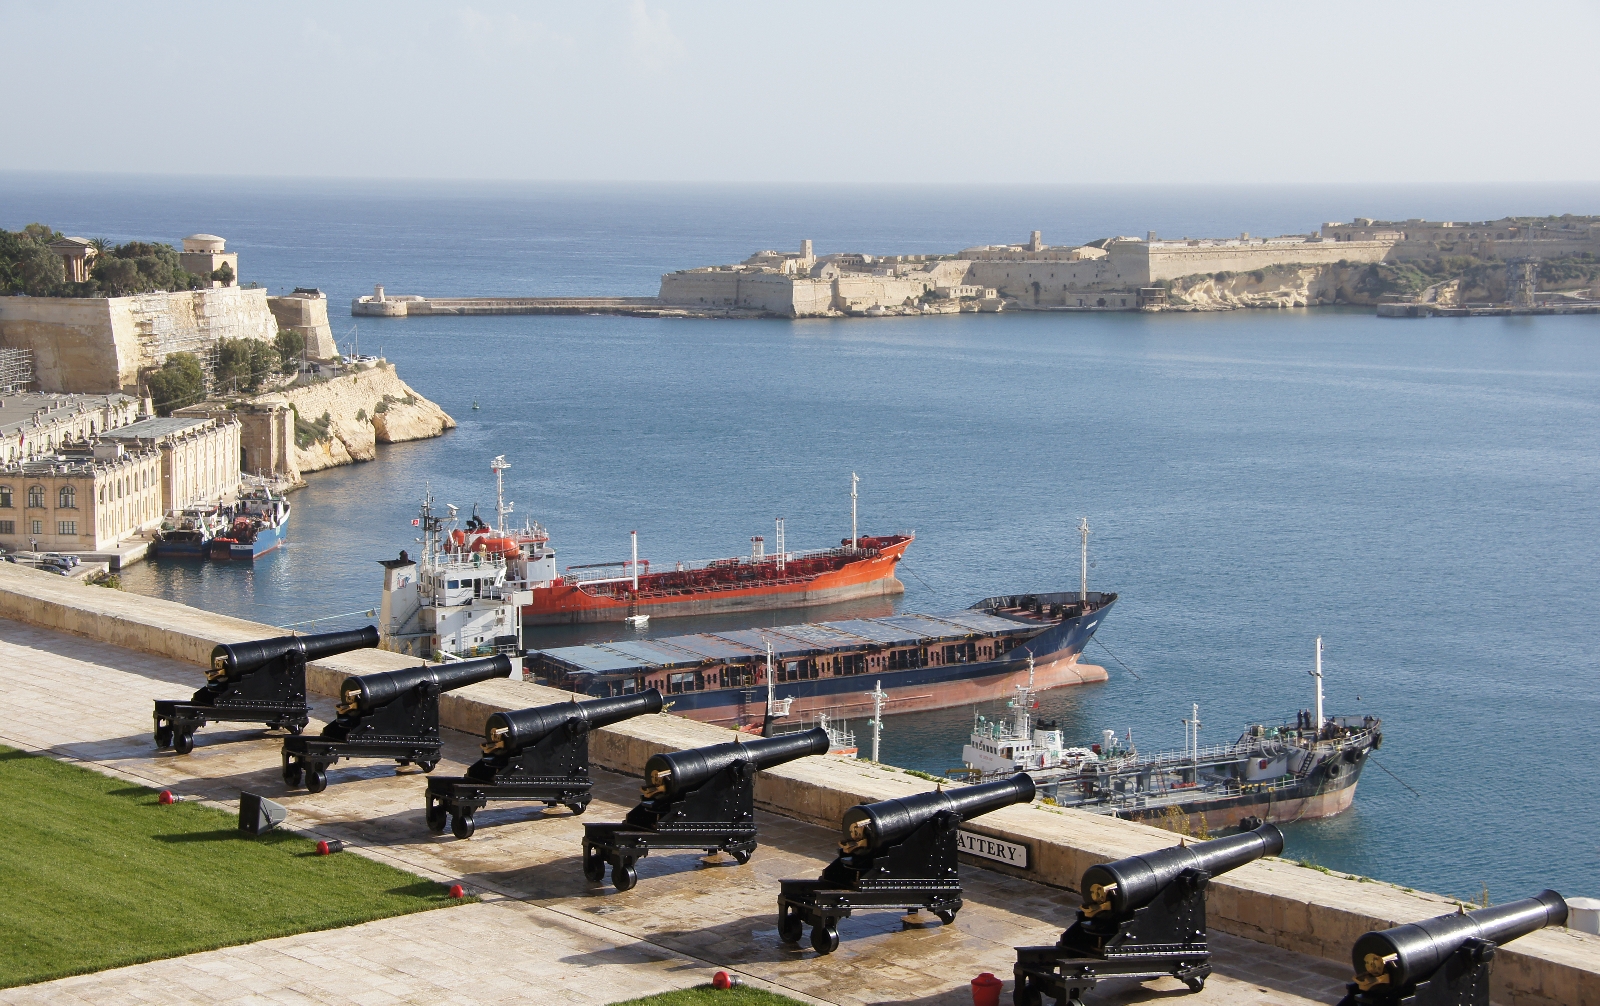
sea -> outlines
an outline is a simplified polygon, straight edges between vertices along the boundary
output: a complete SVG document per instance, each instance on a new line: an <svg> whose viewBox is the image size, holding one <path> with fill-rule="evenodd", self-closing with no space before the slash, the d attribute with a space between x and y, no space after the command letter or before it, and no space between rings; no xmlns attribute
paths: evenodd
<svg viewBox="0 0 1600 1006"><path fill-rule="evenodd" d="M662 273L814 241L819 252L916 253L1026 240L1034 228L1056 245L1115 235L1207 236L1304 233L1352 217L1476 220L1514 214L1600 213L1600 187L813 187L478 184L0 173L0 228L40 221L72 235L174 242L196 231L225 236L245 282L325 290L339 344L383 356L460 424L438 440L381 447L378 460L312 475L295 497L288 545L253 565L154 561L127 570L124 588L299 629L360 624L377 604L381 560L416 547L411 520L423 495L492 514L491 458L504 454L513 519L543 522L565 564L624 559L632 530L655 563L739 555L784 517L790 548L824 548L849 535L851 474L860 475L860 532L916 531L894 610L939 612L1002 592L1077 588L1081 518L1091 525L1089 587L1121 595L1085 658L1110 670L1106 683L1044 693L1039 714L1062 720L1070 740L1087 743L1109 728L1146 750L1182 747L1185 719L1198 704L1202 744L1232 741L1252 722L1277 723L1312 704L1314 640L1323 638L1328 711L1382 716L1385 738L1347 814L1286 827L1291 859L1457 897L1506 901L1551 886L1570 896L1600 896L1600 548L1600 317L1383 320L1360 308L1144 315L1004 314L850 320L666 320L606 317L352 319L345 305L374 286L421 295L653 295ZM983 706L887 718L882 760L938 774L957 765L975 714L1002 709L1001 695ZM818 617L789 611L709 620L653 620L647 635ZM627 635L622 627L529 631L533 647Z"/></svg>

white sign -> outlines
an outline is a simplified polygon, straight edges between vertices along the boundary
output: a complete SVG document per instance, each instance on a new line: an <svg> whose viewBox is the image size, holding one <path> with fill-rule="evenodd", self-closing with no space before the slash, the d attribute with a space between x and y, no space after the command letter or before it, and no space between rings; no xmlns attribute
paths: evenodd
<svg viewBox="0 0 1600 1006"><path fill-rule="evenodd" d="M1003 841L974 833L958 830L957 837L958 851L1019 868L1028 868L1028 849L1025 845Z"/></svg>

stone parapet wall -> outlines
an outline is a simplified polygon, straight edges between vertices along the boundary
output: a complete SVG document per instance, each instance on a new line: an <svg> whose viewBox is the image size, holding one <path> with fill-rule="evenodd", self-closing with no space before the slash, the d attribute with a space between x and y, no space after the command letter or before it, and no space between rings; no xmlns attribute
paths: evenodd
<svg viewBox="0 0 1600 1006"><path fill-rule="evenodd" d="M1149 283L1206 273L1229 272L1249 272L1280 266L1336 264L1340 262L1371 263L1384 261L1393 246L1389 241L1309 241L1296 243L1218 243L1193 245L1174 242L1158 242L1148 248Z"/></svg>
<svg viewBox="0 0 1600 1006"><path fill-rule="evenodd" d="M305 341L305 357L312 360L330 360L339 355L327 313L327 301L325 296L291 295L267 298L268 306L279 329L297 332Z"/></svg>
<svg viewBox="0 0 1600 1006"><path fill-rule="evenodd" d="M1234 870L1211 883L1207 917L1213 929L1347 964L1352 943L1363 932L1442 914L1456 908L1451 900L1299 867L1285 860L1265 860ZM215 644L280 634L282 630L165 601L79 584L17 566L0 565L0 617L79 634L118 646L180 660L204 667ZM1036 805L1002 809L964 826L976 832L1028 846L1032 867L1025 872L974 859L983 866L1072 890L1088 865L1172 845L1174 836L1160 829L1079 812ZM848 806L928 790L929 783L891 768L836 758L808 758L759 773L755 792L759 806L784 816L835 828ZM1494 1000L1510 1006L1600 1006L1600 938L1563 929L1538 932L1510 944L1495 956ZM668 715L638 717L591 733L591 760L606 768L639 776L651 753L730 740L733 731ZM489 712L571 700L570 694L511 679L473 685L441 696L441 721L447 726L478 735ZM335 694L345 676L409 666L416 660L377 650L363 650L315 662L308 670L308 688L322 694Z"/></svg>

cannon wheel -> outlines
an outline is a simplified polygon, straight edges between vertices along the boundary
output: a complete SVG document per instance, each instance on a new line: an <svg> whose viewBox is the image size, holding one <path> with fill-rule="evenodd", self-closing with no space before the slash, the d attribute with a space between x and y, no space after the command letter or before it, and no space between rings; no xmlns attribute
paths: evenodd
<svg viewBox="0 0 1600 1006"><path fill-rule="evenodd" d="M637 882L637 873L632 860L622 860L612 865L612 883L618 892L625 892L633 888Z"/></svg>
<svg viewBox="0 0 1600 1006"><path fill-rule="evenodd" d="M172 745L174 733L170 725L159 725L155 728L154 735L154 739L158 750L165 749Z"/></svg>
<svg viewBox="0 0 1600 1006"><path fill-rule="evenodd" d="M437 759L424 761L417 762L418 766L424 774L431 773L438 763Z"/></svg>
<svg viewBox="0 0 1600 1006"><path fill-rule="evenodd" d="M605 876L605 861L597 856L592 848L586 847L583 853L582 865L585 878L592 883L599 883L603 881Z"/></svg>
<svg viewBox="0 0 1600 1006"><path fill-rule="evenodd" d="M932 912L940 921L943 925L948 926L953 924L956 917L957 911L953 909L946 910L942 909L936 909Z"/></svg>
<svg viewBox="0 0 1600 1006"><path fill-rule="evenodd" d="M1203 989L1206 979L1210 973L1210 969L1206 968L1196 973L1185 977L1181 979L1191 992L1199 992Z"/></svg>
<svg viewBox="0 0 1600 1006"><path fill-rule="evenodd" d="M778 928L778 934L781 941L787 944L798 944L802 938L804 929L802 920L798 913L793 912L786 906L780 906L780 914Z"/></svg>
<svg viewBox="0 0 1600 1006"><path fill-rule="evenodd" d="M836 921L831 919L825 919L823 924L813 926L811 933L811 942L814 950L820 955L827 955L837 950L840 942Z"/></svg>
<svg viewBox="0 0 1600 1006"><path fill-rule="evenodd" d="M429 831L435 834L440 834L446 829L448 815L444 806L430 800L425 809L425 818Z"/></svg>
<svg viewBox="0 0 1600 1006"><path fill-rule="evenodd" d="M286 759L283 764L282 771L282 777L286 786L290 788L296 788L301 784L303 775L303 767L296 761L290 761Z"/></svg>
<svg viewBox="0 0 1600 1006"><path fill-rule="evenodd" d="M1042 1006L1042 991L1030 976L1023 974L1016 977L1013 995L1013 1006Z"/></svg>
<svg viewBox="0 0 1600 1006"><path fill-rule="evenodd" d="M732 850L731 855L735 858L737 865L745 865L750 861L753 850Z"/></svg>
<svg viewBox="0 0 1600 1006"><path fill-rule="evenodd" d="M175 752L179 754L187 754L192 752L194 744L192 731L179 730L175 729L173 734L172 745Z"/></svg>
<svg viewBox="0 0 1600 1006"><path fill-rule="evenodd" d="M290 735L296 736L300 734L309 721L307 720L293 722L282 724Z"/></svg>
<svg viewBox="0 0 1600 1006"><path fill-rule="evenodd" d="M587 807L589 801L576 801L567 803L564 805L569 812L575 816L583 814Z"/></svg>
<svg viewBox="0 0 1600 1006"><path fill-rule="evenodd" d="M452 832L458 839L469 839L475 831L475 824L473 811L469 808L458 808L453 817Z"/></svg>
<svg viewBox="0 0 1600 1006"><path fill-rule="evenodd" d="M305 767L305 781L307 790L313 794L323 792L327 787L327 780L326 769L323 765L312 764Z"/></svg>

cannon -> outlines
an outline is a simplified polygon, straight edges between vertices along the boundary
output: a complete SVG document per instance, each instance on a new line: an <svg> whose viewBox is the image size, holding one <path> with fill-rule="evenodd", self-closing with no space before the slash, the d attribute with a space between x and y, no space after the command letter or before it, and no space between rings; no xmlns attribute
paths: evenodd
<svg viewBox="0 0 1600 1006"><path fill-rule="evenodd" d="M1361 936L1351 949L1355 976L1339 1006L1490 1006L1490 962L1498 946L1544 927L1565 925L1568 907L1560 894L1547 889L1535 896L1505 904L1436 917Z"/></svg>
<svg viewBox="0 0 1600 1006"><path fill-rule="evenodd" d="M962 822L1013 804L1033 801L1035 784L1029 775L1021 772L1007 779L852 807L844 814L839 855L816 880L782 880L778 901L779 937L786 943L799 943L805 923L812 926L811 945L820 954L832 953L839 945L838 923L857 909L895 909L932 912L943 924L952 924L963 903L958 867L958 827Z"/></svg>
<svg viewBox="0 0 1600 1006"><path fill-rule="evenodd" d="M496 656L421 666L346 678L341 687L336 719L325 727L319 736L286 736L282 752L282 773L285 784L292 788L304 783L311 793L321 792L327 785L326 769L341 758L394 758L401 767L414 763L429 773L439 760L441 745L438 723L439 694L485 680L510 676L512 665L508 656Z"/></svg>
<svg viewBox="0 0 1600 1006"><path fill-rule="evenodd" d="M654 849L702 849L709 855L726 851L741 865L747 862L758 844L754 810L754 773L806 756L826 753L831 745L826 730L818 729L651 756L646 763L641 802L629 812L623 823L586 824L583 842L583 873L590 882L601 883L609 863L613 885L619 892L631 889L638 880L634 864Z"/></svg>
<svg viewBox="0 0 1600 1006"><path fill-rule="evenodd" d="M304 670L308 661L379 644L377 628L368 626L362 629L257 640L216 646L212 651L206 686L195 692L189 700L156 700L154 706L154 737L158 749L172 748L182 755L192 751L194 731L209 722L232 721L264 723L268 729L283 728L296 735L309 723Z"/></svg>
<svg viewBox="0 0 1600 1006"><path fill-rule="evenodd" d="M1038 1006L1047 993L1060 1005L1080 1006L1082 994L1104 980L1145 980L1171 975L1198 992L1211 972L1206 923L1206 887L1211 878L1283 849L1283 835L1273 824L1262 824L1254 830L1191 845L1184 844L1087 868L1079 885L1084 901L1076 920L1053 946L1016 948L1014 1006Z"/></svg>
<svg viewBox="0 0 1600 1006"><path fill-rule="evenodd" d="M574 815L583 813L591 799L592 782L589 777L588 738L591 730L647 713L660 712L664 705L660 692L654 689L629 695L568 702L515 711L496 712L486 720L483 757L458 777L431 777L428 782L425 817L430 831L442 833L448 823L457 838L469 838L475 830L474 814L492 800L543 801L548 808L562 803Z"/></svg>

